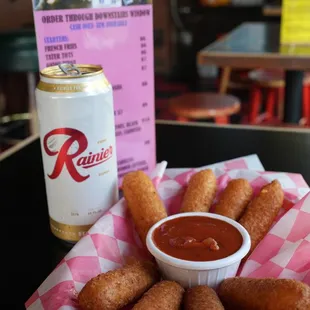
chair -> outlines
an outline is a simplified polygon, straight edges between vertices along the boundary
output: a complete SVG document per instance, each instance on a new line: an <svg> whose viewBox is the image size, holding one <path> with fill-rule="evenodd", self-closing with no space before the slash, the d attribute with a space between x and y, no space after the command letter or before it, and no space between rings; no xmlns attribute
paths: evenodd
<svg viewBox="0 0 310 310"><path fill-rule="evenodd" d="M28 113L22 113L11 115L1 115L1 123L12 122L17 119L29 119L30 123L30 134L34 134L38 132L38 125L35 101L35 91L37 80L37 74L39 71L38 55L37 51L36 38L34 29L21 29L23 30L8 32L4 32L0 33L1 56L0 59L0 74L5 77L12 75L21 73L26 75L27 85L28 90L27 107ZM4 94L1 94L3 105L9 104L6 99ZM17 93L20 86L16 81L16 91Z"/></svg>
<svg viewBox="0 0 310 310"><path fill-rule="evenodd" d="M249 123L254 124L261 123L262 121L273 122L282 122L283 118L284 90L285 85L284 72L277 70L260 70L262 69L249 72L249 78L252 82L252 85L250 99L250 108ZM310 79L307 75L304 80L303 95L303 110L301 123L305 124L309 124L310 110ZM263 91L266 91L266 106L261 116L260 113L263 102ZM278 113L274 113L276 109Z"/></svg>
<svg viewBox="0 0 310 310"><path fill-rule="evenodd" d="M197 121L207 119L214 119L216 124L228 124L230 116L239 112L241 105L239 99L233 96L215 93L187 93L180 96L171 99L169 107L170 112L177 117L177 120L187 122L193 120Z"/></svg>

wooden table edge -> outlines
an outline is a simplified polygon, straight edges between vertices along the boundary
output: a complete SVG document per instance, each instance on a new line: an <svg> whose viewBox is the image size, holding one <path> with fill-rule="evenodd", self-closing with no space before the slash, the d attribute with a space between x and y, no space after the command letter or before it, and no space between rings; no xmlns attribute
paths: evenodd
<svg viewBox="0 0 310 310"><path fill-rule="evenodd" d="M263 10L263 15L267 17L269 16L270 17L280 17L282 14L282 7L280 6L271 6L267 5L263 7L262 12Z"/></svg>
<svg viewBox="0 0 310 310"><path fill-rule="evenodd" d="M0 154L0 162L4 160L10 156L16 153L36 140L39 139L39 134L35 134L35 135L30 136L22 141L13 146L7 150Z"/></svg>
<svg viewBox="0 0 310 310"><path fill-rule="evenodd" d="M245 53L217 52L212 52L198 51L196 59L198 64L201 65L207 65L207 64L220 66L221 67L242 68L255 68L260 67L262 68L294 70L306 71L310 70L310 56L298 56L298 61L296 56L286 55L281 56L271 53L267 53L261 54L257 53L249 54ZM249 64L250 61L254 64Z"/></svg>
<svg viewBox="0 0 310 310"><path fill-rule="evenodd" d="M294 132L308 134L310 135L310 129L305 128L285 127L281 127L263 126L240 124L241 125L235 124L226 124L228 125L221 124L220 126L216 124L212 123L190 122L182 122L170 120L156 120L156 125L161 125L182 126L212 128L220 128L244 130L244 129L256 131L261 131L261 130L265 131L284 132Z"/></svg>
<svg viewBox="0 0 310 310"><path fill-rule="evenodd" d="M206 58L210 59L210 57L215 58L239 58L243 59L246 58L250 59L254 58L258 58L284 60L291 60L289 61L296 60L298 57L298 62L300 59L309 61L309 68L310 66L310 55L292 55L288 54L266 53L257 53L235 52L225 52L207 51L201 50L197 52L197 56L198 60Z"/></svg>

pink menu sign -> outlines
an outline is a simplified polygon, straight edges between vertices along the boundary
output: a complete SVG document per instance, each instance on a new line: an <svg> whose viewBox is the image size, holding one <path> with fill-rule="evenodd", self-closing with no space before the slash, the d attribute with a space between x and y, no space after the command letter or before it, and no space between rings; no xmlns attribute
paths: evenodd
<svg viewBox="0 0 310 310"><path fill-rule="evenodd" d="M148 172L155 168L156 160L156 152L154 106L154 76L153 53L153 24L151 0L33 0L34 17L39 58L40 69L62 63L83 64L98 64L102 65L106 76L113 86L116 129L118 166L120 178L129 171L138 169Z"/></svg>

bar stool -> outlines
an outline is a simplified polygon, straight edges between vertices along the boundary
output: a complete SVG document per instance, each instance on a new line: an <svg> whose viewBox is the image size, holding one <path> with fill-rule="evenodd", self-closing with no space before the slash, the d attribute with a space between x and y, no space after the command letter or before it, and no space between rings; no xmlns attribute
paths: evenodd
<svg viewBox="0 0 310 310"><path fill-rule="evenodd" d="M276 121L281 122L283 119L284 91L285 84L284 73L283 71L275 70L264 70L260 69L249 72L249 79L252 81L252 85L250 99L250 109L249 122L252 124L256 124L265 121ZM308 74L304 79L302 117L301 123L305 124L309 123L310 111L310 78ZM266 91L266 106L263 115L259 115L261 107L263 103L263 91ZM277 110L277 115L275 114L275 110Z"/></svg>
<svg viewBox="0 0 310 310"><path fill-rule="evenodd" d="M35 101L35 90L37 82L37 77L39 70L38 56L37 51L36 38L34 29L24 29L16 31L0 33L1 56L0 59L0 74L3 78L3 81L8 81L8 77L13 79L12 88L9 83L10 88L16 89L16 93L18 94L21 87L20 80L23 74L26 83L25 88L28 89L28 98L25 98L26 113L12 113L12 108L4 93L1 94L2 102L2 112L0 116L1 124L15 123L16 121L29 120L29 131L30 135L38 133L38 124ZM7 111L11 109L11 113Z"/></svg>
<svg viewBox="0 0 310 310"><path fill-rule="evenodd" d="M215 93L187 93L180 96L171 99L169 107L170 112L177 117L177 120L187 122L193 120L214 119L217 124L229 124L229 116L238 113L241 105L239 99L233 96Z"/></svg>
<svg viewBox="0 0 310 310"><path fill-rule="evenodd" d="M173 116L168 112L169 102L170 98L183 94L189 91L188 86L184 83L182 83L167 81L163 78L159 76L155 76L155 106L156 118L161 119L173 119Z"/></svg>

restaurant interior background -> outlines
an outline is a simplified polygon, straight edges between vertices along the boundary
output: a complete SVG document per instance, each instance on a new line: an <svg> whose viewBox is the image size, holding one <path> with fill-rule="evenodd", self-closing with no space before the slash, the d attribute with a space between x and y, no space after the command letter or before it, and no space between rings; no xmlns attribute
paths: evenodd
<svg viewBox="0 0 310 310"><path fill-rule="evenodd" d="M307 128L310 106L309 80L306 73L303 79L303 95L300 120L293 125L284 122L283 109L285 81L284 69L276 68L231 68L197 62L199 51L217 40L221 40L235 28L246 22L281 24L281 1L264 0L157 0L152 2L154 7L154 44L155 66L155 101L156 119L214 123L220 126L231 124L278 127L278 126ZM38 77L38 67L32 7L30 0L3 0L0 5L0 42L1 46L0 69L0 151L5 151L33 133L32 117L35 112L33 93Z"/></svg>
<svg viewBox="0 0 310 310"><path fill-rule="evenodd" d="M310 81L306 73L300 74L303 70L310 71L310 59L307 48L303 50L301 55L291 50L281 52L279 41L281 14L281 5L280 1L244 0L233 0L227 5L225 0L177 0L153 0L154 12L154 51L155 73L156 151L157 162L167 161L168 169L200 167L225 161L224 170L229 172L219 182L225 184L231 179L230 169L237 169L238 173L231 178L244 177L243 170L249 168L251 183L258 189L264 181L283 177L287 197L294 200L309 191L310 177L310 166L307 160L310 156L310 132L307 118L310 114ZM0 173L2 217L2 230L5 236L1 241L4 263L0 288L3 296L0 301L0 309L24 309L25 301L33 309L31 303L40 296L37 290L54 269L61 264L70 247L62 243L51 233L42 157L36 126L34 92L38 79L39 68L31 0L0 0ZM306 276L305 268L309 269L309 262L305 258L309 251L308 205L304 210L299 203L298 217L294 208L286 229L281 230L287 236L295 236L295 229L305 236L304 241L291 242L282 237L284 255L270 247L272 259L277 255L287 268L271 267L269 259L264 270L287 273L285 277L299 279ZM58 288L47 291L44 284L45 302L49 301L50 291L58 298ZM251 154L251 168L240 158ZM296 219L296 225L292 225L291 217ZM288 243L294 251L287 251ZM259 270L263 266L254 262ZM293 3L301 0L284 0ZM299 271L295 274L289 266ZM237 159L232 166L230 159ZM262 161L258 166L252 162ZM136 149L130 144L130 151ZM168 179L168 184L176 184ZM66 187L62 194L67 195ZM80 275L85 278L84 270ZM295 253L292 259L287 257ZM288 209L290 204L283 205ZM274 245L282 244L277 241Z"/></svg>

